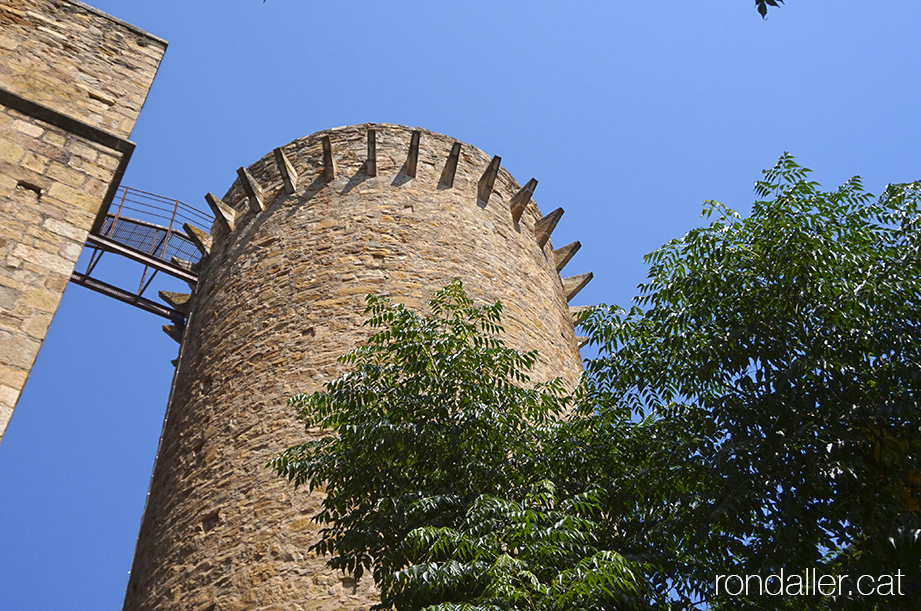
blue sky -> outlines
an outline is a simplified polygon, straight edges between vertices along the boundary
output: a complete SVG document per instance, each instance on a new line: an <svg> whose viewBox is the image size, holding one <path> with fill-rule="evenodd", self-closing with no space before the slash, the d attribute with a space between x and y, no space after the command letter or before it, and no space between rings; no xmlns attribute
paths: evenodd
<svg viewBox="0 0 921 611"><path fill-rule="evenodd" d="M236 0L129 2L97 0L91 4L171 42L132 138L138 145L123 183L204 208L205 192L225 193L239 168L294 139L330 127L367 122L401 123L447 134L497 156L521 184L533 176L540 181L534 199L545 213L560 206L567 210L553 237L558 246L578 239L584 244L565 272L595 272L594 281L576 298L579 303L628 303L645 274L642 255L699 224L703 200L716 199L746 214L753 199L752 183L787 150L828 189L859 173L869 191L878 194L886 183L921 179L921 122L918 118L921 4L908 1L790 0L762 22L750 0L631 2L313 2L309 0ZM0 449L0 610L116 610L120 608L164 413L177 345L159 330L163 320L72 284L67 290ZM104 272L136 286L139 268L109 265ZM181 290L184 285L166 282L154 288Z"/></svg>

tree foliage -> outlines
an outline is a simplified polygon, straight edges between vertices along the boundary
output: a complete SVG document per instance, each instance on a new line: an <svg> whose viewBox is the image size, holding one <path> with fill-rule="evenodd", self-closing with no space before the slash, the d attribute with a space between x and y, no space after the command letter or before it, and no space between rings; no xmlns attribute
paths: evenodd
<svg viewBox="0 0 921 611"><path fill-rule="evenodd" d="M617 552L603 548L603 511L600 492L596 491L561 500L552 482L546 480L536 483L521 502L481 494L469 508L463 521L455 528L420 528L410 532L405 542L411 553L413 564L386 579L385 584L398 608L419 608L418 600L430 605L429 609L478 611L519 609L557 611L576 609L623 608L636 602L636 578L628 562Z"/></svg>
<svg viewBox="0 0 921 611"><path fill-rule="evenodd" d="M768 10L768 6L779 7L779 4L783 4L783 0L755 0L756 7L760 15L764 18L766 18Z"/></svg>
<svg viewBox="0 0 921 611"><path fill-rule="evenodd" d="M337 433L291 448L270 464L277 473L311 489L325 485L327 496L317 520L326 525L315 551L332 554L331 566L360 576L369 568L382 590L382 606L410 610L441 603L461 604L540 597L574 597L570 560L588 574L625 580L622 559L594 543L588 529L587 501L563 501L582 511L571 516L575 522L557 523L547 496L534 495L533 486L553 474L545 446L568 403L560 380L531 386L527 373L537 352L521 353L505 346L499 337L501 304L476 307L457 280L433 296L430 316L422 316L386 299L368 296L367 324L378 331L367 342L339 359L352 370L326 385L326 392L295 396L291 402L308 428L318 426ZM481 550L473 543L481 533L477 521L489 517L493 526ZM452 556L450 538L465 538L467 547ZM441 542L423 555L419 543L437 537ZM526 571L536 580L519 583ZM541 565L536 559L552 559L557 564Z"/></svg>
<svg viewBox="0 0 921 611"><path fill-rule="evenodd" d="M631 310L602 306L589 311L581 321L600 354L587 362L583 384L568 395L558 381L532 387L526 374L536 355L508 349L499 338L501 305L475 307L456 281L434 296L429 317L369 296L369 323L376 331L369 342L341 359L352 371L327 385L326 392L291 399L306 424L337 433L285 451L271 466L298 485L327 486L328 496L318 520L327 525L316 551L332 553L332 566L357 574L372 568L385 608L422 609L914 609L921 587L921 183L892 185L876 200L853 178L835 191L824 191L786 154L755 186L759 198L747 219L712 201L704 211L710 222L648 255L649 276ZM716 575L775 575L782 569L789 575L811 570L830 575L902 575L900 596L861 598L851 590L838 596L714 596Z"/></svg>
<svg viewBox="0 0 921 611"><path fill-rule="evenodd" d="M856 177L835 191L825 192L786 154L755 188L759 197L748 220L713 202L705 212L717 219L648 255L649 277L633 309L599 308L584 322L603 352L587 369L603 393L668 430L663 439L681 449L649 471L679 478L688 485L677 491L667 479L648 483L673 494L657 532L671 555L664 564L683 599L710 598L714 573L771 574L783 567L789 573L814 568L834 574L880 574L901 569L917 578L921 488L921 262L918 205L921 185L891 185L875 203ZM744 604L774 608L777 602L753 599ZM710 602L743 609L743 600Z"/></svg>

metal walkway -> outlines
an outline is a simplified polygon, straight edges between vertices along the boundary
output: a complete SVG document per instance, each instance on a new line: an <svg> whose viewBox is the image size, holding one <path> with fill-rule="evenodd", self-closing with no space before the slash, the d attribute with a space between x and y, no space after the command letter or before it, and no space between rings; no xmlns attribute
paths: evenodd
<svg viewBox="0 0 921 611"><path fill-rule="evenodd" d="M139 190L121 186L116 193L117 208L115 212L108 212L99 231L88 236L85 247L91 251L87 269L82 273L75 271L69 281L168 319L179 325L184 324L185 314L164 304L150 300L143 295L159 271L184 281L194 288L198 278L197 273L202 254L181 227L185 222L199 226L210 227L213 218L181 202ZM92 276L104 253L116 254L144 265L138 289L134 291L112 285Z"/></svg>

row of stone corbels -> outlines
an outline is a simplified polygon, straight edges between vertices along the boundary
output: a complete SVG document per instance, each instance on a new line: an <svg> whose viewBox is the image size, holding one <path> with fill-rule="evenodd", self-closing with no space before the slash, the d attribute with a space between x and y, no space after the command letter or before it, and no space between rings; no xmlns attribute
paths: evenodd
<svg viewBox="0 0 921 611"><path fill-rule="evenodd" d="M264 190L245 167L240 167L237 173L251 210L257 215L265 210ZM295 194L299 183L299 175L280 147L273 150L273 156L287 195ZM204 198L218 221L230 234L236 230L237 212L210 191ZM557 208L537 221L533 227L533 237L542 250L565 211L561 208ZM494 155L478 182L477 195L478 201L487 204L500 168L501 157ZM518 223L531 199L539 181L532 178L513 196L509 204L509 210L514 222ZM439 179L439 186L453 189L462 143L454 141ZM183 227L204 258L210 255L213 245L212 234L186 222ZM329 134L321 138L323 161L322 176L328 183L336 178L338 171ZM563 293L568 303L593 279L593 273L590 272L561 279ZM410 178L416 178L421 131L412 131L404 172ZM368 176L377 177L376 128L367 128L367 157L364 167ZM581 243L576 241L553 251L554 263L557 273L561 271L581 247ZM174 308L187 313L190 295L161 292L160 297ZM181 330L172 325L165 325L163 330L177 341L181 341ZM576 337L580 348L587 342L587 338Z"/></svg>

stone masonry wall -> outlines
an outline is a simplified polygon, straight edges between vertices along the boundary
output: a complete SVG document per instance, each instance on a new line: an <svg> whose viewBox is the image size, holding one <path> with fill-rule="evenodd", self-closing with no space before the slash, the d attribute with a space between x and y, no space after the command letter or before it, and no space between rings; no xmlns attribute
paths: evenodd
<svg viewBox="0 0 921 611"><path fill-rule="evenodd" d="M159 64L167 43L77 2L42 0L4 0L0 6L0 439L6 428L88 234L117 184L134 147L127 140Z"/></svg>
<svg viewBox="0 0 921 611"><path fill-rule="evenodd" d="M82 3L70 0L4 0L0 5L0 87L68 116L122 138L129 138L166 49L165 41Z"/></svg>
<svg viewBox="0 0 921 611"><path fill-rule="evenodd" d="M518 223L511 218L509 204L520 185L501 169L488 202L478 201L477 185L491 158L471 146L462 145L453 187L438 184L454 140L422 129L416 177L408 176L406 161L412 130L401 126L375 125L339 128L294 141L282 149L299 176L295 192L288 195L272 153L247 168L263 191L264 211L255 212L238 179L222 200L235 211L234 229L215 223L210 257L204 260L182 344L177 374L137 546L124 608L128 611L182 609L201 611L367 609L376 597L369 577L359 583L331 570L306 550L317 540L319 527L310 520L323 500L323 493L298 491L266 470L266 463L287 446L304 441L306 435L285 403L293 393L314 391L341 372L337 357L364 340L364 295L374 292L421 309L434 291L458 276L479 304L502 299L507 342L520 349L538 348L542 354L533 374L536 381L560 376L572 387L581 376L581 363L570 313L550 242L541 248L534 239L534 224L542 215L532 201ZM335 178L324 177L322 138L328 136L337 168ZM376 129L376 177L368 174L367 127Z"/></svg>

